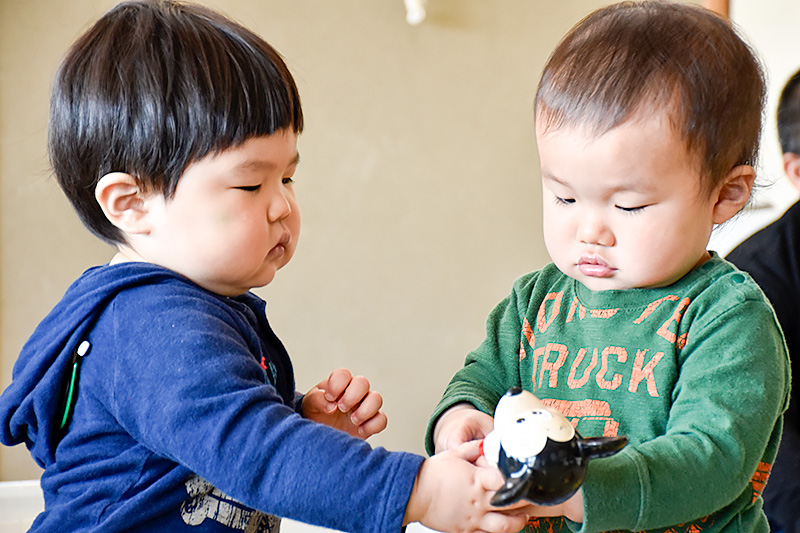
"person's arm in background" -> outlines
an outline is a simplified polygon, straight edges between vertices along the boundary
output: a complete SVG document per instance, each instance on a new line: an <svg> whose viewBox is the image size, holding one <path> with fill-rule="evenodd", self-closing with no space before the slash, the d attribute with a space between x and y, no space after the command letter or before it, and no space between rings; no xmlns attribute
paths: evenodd
<svg viewBox="0 0 800 533"><path fill-rule="evenodd" d="M710 10L714 11L726 19L730 17L730 0L704 0L703 6Z"/></svg>

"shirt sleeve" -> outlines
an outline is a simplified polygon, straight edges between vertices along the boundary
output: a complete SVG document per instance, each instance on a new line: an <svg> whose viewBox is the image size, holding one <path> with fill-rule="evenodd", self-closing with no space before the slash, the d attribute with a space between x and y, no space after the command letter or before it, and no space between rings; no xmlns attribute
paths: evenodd
<svg viewBox="0 0 800 533"><path fill-rule="evenodd" d="M370 447L367 443L338 430L302 418L295 409L296 405L286 405L268 380L238 324L224 306L203 301L167 302L137 302L147 320L131 320L118 329L115 349L118 354L113 372L115 415L127 432L156 454L187 467L225 493L247 505L264 512L344 531L399 531L422 456Z"/></svg>
<svg viewBox="0 0 800 533"><path fill-rule="evenodd" d="M763 300L749 299L719 314L707 324L690 331L687 343L680 353L680 376L672 394L672 405L665 434L650 441L628 447L615 456L591 463L583 488L585 518L581 531L590 532L620 529L638 531L694 521L716 513L721 520L727 509L734 515L755 500L761 485L754 481L754 475L769 468L780 438L781 417L788 400L789 375L785 345L770 308Z"/></svg>

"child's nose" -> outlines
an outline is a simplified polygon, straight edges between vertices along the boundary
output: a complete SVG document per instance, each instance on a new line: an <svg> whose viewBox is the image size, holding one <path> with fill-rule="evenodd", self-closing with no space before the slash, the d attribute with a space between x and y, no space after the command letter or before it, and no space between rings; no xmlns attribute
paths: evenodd
<svg viewBox="0 0 800 533"><path fill-rule="evenodd" d="M271 195L267 211L267 215L269 222L276 222L289 216L292 212L292 205L287 193L283 191L277 191Z"/></svg>
<svg viewBox="0 0 800 533"><path fill-rule="evenodd" d="M602 217L594 213L588 213L582 217L579 222L577 236L580 242L587 244L603 246L613 246L615 242L614 234L608 224L604 221Z"/></svg>

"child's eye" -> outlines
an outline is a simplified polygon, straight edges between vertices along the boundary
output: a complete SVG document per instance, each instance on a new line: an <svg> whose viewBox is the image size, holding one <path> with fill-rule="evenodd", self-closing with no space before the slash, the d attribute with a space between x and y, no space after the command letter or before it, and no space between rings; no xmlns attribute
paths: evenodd
<svg viewBox="0 0 800 533"><path fill-rule="evenodd" d="M234 187L237 189L249 192L254 192L258 191L261 187L261 183L257 185L247 186L242 186Z"/></svg>
<svg viewBox="0 0 800 533"><path fill-rule="evenodd" d="M569 205L574 203L576 199L570 198L564 198L555 196L555 203L561 205Z"/></svg>
<svg viewBox="0 0 800 533"><path fill-rule="evenodd" d="M285 186L294 182L293 177L285 177L282 180L282 182Z"/></svg>
<svg viewBox="0 0 800 533"><path fill-rule="evenodd" d="M616 207L620 210L627 213L634 213L639 212L643 210L648 206L646 205L631 207L626 207L617 205Z"/></svg>

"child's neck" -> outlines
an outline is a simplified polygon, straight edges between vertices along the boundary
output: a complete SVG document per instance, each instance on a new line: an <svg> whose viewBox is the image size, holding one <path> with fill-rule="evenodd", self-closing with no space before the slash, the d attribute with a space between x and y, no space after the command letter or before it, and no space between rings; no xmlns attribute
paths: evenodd
<svg viewBox="0 0 800 533"><path fill-rule="evenodd" d="M707 250L705 250L704 253L699 260L694 266L692 269L693 270L706 262L711 259L711 253Z"/></svg>
<svg viewBox="0 0 800 533"><path fill-rule="evenodd" d="M128 249L120 247L112 258L109 262L109 265L114 265L129 262L146 262L146 260L141 257L137 254Z"/></svg>

